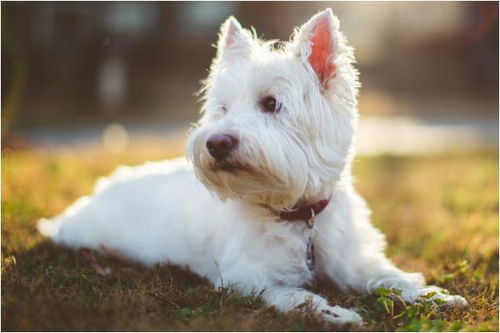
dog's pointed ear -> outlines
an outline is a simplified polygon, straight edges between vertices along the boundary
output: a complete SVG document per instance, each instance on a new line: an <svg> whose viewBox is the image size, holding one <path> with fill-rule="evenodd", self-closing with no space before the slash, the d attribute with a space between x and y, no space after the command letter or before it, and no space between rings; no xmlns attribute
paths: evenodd
<svg viewBox="0 0 500 333"><path fill-rule="evenodd" d="M217 59L227 62L239 58L248 56L252 43L252 37L249 31L243 29L238 21L231 15L221 26L218 43L217 44Z"/></svg>
<svg viewBox="0 0 500 333"><path fill-rule="evenodd" d="M335 77L336 73L335 58L340 50L338 49L340 40L339 23L338 19L333 14L329 8L314 16L295 32L292 44L292 51L303 61L310 66L315 73L317 77L322 89L327 90L330 80Z"/></svg>

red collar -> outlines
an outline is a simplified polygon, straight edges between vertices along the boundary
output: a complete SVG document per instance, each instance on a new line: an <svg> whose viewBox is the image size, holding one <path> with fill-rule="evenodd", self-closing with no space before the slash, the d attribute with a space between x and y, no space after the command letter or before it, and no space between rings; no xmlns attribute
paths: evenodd
<svg viewBox="0 0 500 333"><path fill-rule="evenodd" d="M317 215L323 211L330 202L331 197L321 200L317 202L310 205L304 206L288 211L282 211L280 214L280 219L288 221L297 221L295 220L307 221L311 219L312 217Z"/></svg>

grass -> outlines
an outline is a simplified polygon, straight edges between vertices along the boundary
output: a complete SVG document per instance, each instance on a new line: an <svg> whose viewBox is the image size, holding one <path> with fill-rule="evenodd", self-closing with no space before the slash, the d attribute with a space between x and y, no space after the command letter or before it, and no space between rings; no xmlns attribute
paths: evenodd
<svg viewBox="0 0 500 333"><path fill-rule="evenodd" d="M119 164L137 164L149 159L167 158L182 154L182 144L178 142L169 146L130 147L125 154L108 155L97 148L77 154L70 151L46 153L34 150L2 150L2 330L133 330L302 331L335 330L333 326L320 322L310 314L282 314L264 305L258 296L242 296L229 289L216 290L205 280L179 267L160 265L152 269L96 255L95 262L88 260L90 252L82 250L76 252L53 245L37 234L35 227L36 219L57 214L78 197L89 192L98 177L109 173ZM422 271L430 283L439 285L466 297L471 307L465 310L442 310L427 301L408 307L397 301L397 291L378 290L376 295L341 294L327 281L317 281L310 289L327 297L331 303L356 308L367 324L363 329L369 331L458 331L498 331L498 156L496 151L470 154L424 157L395 157L387 156L358 158L354 169L358 190L365 196L373 210L373 221L387 236L389 257L407 271ZM103 275L99 267L111 268L111 274Z"/></svg>

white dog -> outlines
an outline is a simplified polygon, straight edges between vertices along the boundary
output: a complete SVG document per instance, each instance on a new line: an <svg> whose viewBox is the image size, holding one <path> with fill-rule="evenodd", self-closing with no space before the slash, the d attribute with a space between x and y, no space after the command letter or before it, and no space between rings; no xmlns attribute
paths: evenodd
<svg viewBox="0 0 500 333"><path fill-rule="evenodd" d="M275 42L260 41L231 17L222 25L216 57L202 91L204 95L203 117L190 136L186 153L193 167L183 159L145 164L135 168L121 167L110 177L99 180L92 195L81 198L53 221L42 220L39 226L41 232L52 237L55 242L73 247L107 248L147 265L170 263L185 266L219 286L224 283L246 294L260 291L265 302L281 311L290 311L308 302L319 316L333 323L361 325L362 319L355 311L328 304L326 299L303 288L317 275L327 277L344 291L352 289L368 294L378 287L401 289L403 300L411 302L432 291L448 305L467 305L462 297L448 295L444 289L426 285L421 273L405 273L394 266L384 255L385 238L369 221L369 210L352 185L350 165L353 157L353 142L357 121L357 72L353 66L353 51L340 31L338 19L327 9L313 17L294 33L291 41L274 48Z"/></svg>

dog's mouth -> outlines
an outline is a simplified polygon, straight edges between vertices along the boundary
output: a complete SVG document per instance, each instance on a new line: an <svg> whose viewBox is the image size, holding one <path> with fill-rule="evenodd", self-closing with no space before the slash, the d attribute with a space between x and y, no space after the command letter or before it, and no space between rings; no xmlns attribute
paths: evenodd
<svg viewBox="0 0 500 333"><path fill-rule="evenodd" d="M249 167L246 165L236 161L232 160L224 160L220 161L216 161L211 165L211 169L214 171L221 171L231 173L236 173L240 172L249 171Z"/></svg>

